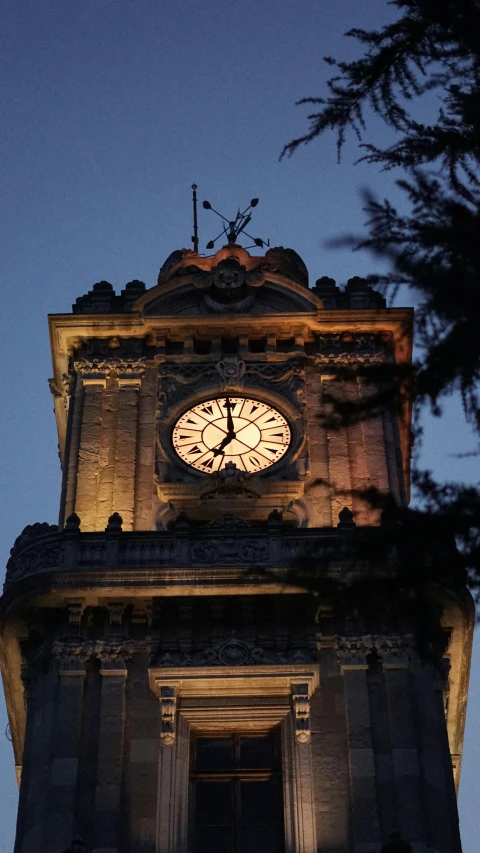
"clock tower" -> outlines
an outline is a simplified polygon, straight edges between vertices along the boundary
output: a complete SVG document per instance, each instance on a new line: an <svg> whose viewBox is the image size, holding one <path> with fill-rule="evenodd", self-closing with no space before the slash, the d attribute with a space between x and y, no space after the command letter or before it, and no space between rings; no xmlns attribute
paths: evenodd
<svg viewBox="0 0 480 853"><path fill-rule="evenodd" d="M382 845L408 843L414 853L461 853L455 793L459 777L473 620L472 604L462 581L437 585L431 592L445 641L441 654L421 655L415 625L385 592L383 611L369 616L359 606L348 611L327 590L370 577L395 578L396 560L378 561L374 547L384 526L379 511L364 498L372 487L400 508L409 500L410 399L348 424L334 424L328 416L331 397L358 404L376 388L367 367L411 363L412 310L391 307L359 277L342 289L326 276L309 288L307 268L294 250L277 247L255 256L232 240L209 258L187 249L171 253L152 288L133 280L118 294L104 281L76 300L72 313L49 318L54 375L51 381L63 475L59 525L39 523L25 527L12 548L1 606L1 662L20 791L15 853L62 853L77 836L75 849L103 853L380 853ZM371 557L352 560L356 542L372 541ZM300 575L305 564L328 584L304 584Z"/></svg>

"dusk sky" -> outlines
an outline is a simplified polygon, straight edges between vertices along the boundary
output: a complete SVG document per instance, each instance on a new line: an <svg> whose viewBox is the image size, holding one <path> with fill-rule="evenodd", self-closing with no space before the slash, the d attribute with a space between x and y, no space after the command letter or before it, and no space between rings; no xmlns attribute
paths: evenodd
<svg viewBox="0 0 480 853"><path fill-rule="evenodd" d="M46 314L69 312L73 301L100 280L110 281L118 292L131 279L141 279L151 288L163 262L173 249L191 246L191 183L197 182L199 195L230 218L253 197L261 198L250 227L252 234L298 251L307 265L312 281L325 274L344 284L349 277L379 270L368 255L325 247L328 239L347 232L361 232L364 218L360 190L365 187L396 200L395 176L355 162L360 152L352 139L338 165L334 136L327 136L279 162L283 145L307 130L307 108L294 105L303 96L325 94L324 83L329 73L322 56L354 57L357 46L342 35L351 26L376 27L393 14L385 0L243 0L242 4L218 0L166 2L159 0L2 0L0 30L0 134L2 278L2 463L0 565L4 567L13 541L27 523L57 521L60 483L55 422L47 378L52 375ZM454 454L474 447L456 400L452 400L441 420L426 416L422 462L440 478L473 480L472 460L459 460ZM461 828L465 853L477 853L480 828L479 649L473 662L460 797ZM0 853L12 853L17 797L12 746L3 734L7 724L2 694L0 720ZM215 215L200 211L200 249L220 231ZM377 141L384 132L380 123L373 122ZM408 292L400 304L412 304Z"/></svg>

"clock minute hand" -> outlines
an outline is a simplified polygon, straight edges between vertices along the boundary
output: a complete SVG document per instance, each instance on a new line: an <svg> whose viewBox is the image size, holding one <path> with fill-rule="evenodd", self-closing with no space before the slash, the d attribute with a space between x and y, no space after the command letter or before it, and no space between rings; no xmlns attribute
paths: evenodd
<svg viewBox="0 0 480 853"><path fill-rule="evenodd" d="M227 414L227 425L229 433L235 438L234 422L232 417L230 400L227 396L226 400Z"/></svg>

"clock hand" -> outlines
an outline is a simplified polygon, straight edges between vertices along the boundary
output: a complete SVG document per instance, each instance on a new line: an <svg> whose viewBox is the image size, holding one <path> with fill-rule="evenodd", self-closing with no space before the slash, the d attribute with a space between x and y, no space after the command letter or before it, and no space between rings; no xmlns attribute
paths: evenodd
<svg viewBox="0 0 480 853"><path fill-rule="evenodd" d="M233 433L234 438L235 437L234 424L231 411L231 405L230 400L227 396L226 400L227 414L227 425L229 433Z"/></svg>
<svg viewBox="0 0 480 853"><path fill-rule="evenodd" d="M221 442L218 447L213 450L213 455L216 456L224 453L224 449L235 437L235 432L230 431Z"/></svg>

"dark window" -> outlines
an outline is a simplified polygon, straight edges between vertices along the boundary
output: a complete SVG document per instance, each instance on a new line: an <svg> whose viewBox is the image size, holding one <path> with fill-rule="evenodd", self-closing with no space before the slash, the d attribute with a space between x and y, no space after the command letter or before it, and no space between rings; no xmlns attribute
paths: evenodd
<svg viewBox="0 0 480 853"><path fill-rule="evenodd" d="M267 342L265 337L261 339L249 339L248 344L248 348L250 352L255 353L261 353L265 352L266 348L266 344Z"/></svg>
<svg viewBox="0 0 480 853"><path fill-rule="evenodd" d="M167 339L165 343L165 353L168 355L178 355L183 354L184 350L184 345L183 341L175 341Z"/></svg>
<svg viewBox="0 0 480 853"><path fill-rule="evenodd" d="M276 348L277 352L282 352L286 353L295 351L295 338L294 337L287 339L277 339Z"/></svg>
<svg viewBox="0 0 480 853"><path fill-rule="evenodd" d="M207 340L202 340L196 339L194 343L194 347L195 353L199 354L204 355L210 354L212 349L212 342Z"/></svg>
<svg viewBox="0 0 480 853"><path fill-rule="evenodd" d="M221 349L223 354L237 354L239 349L239 337L221 337Z"/></svg>
<svg viewBox="0 0 480 853"><path fill-rule="evenodd" d="M281 781L279 746L278 738L272 733L263 735L236 734L224 737L199 737L194 740L192 768L193 808L193 853L284 853L283 811Z"/></svg>

